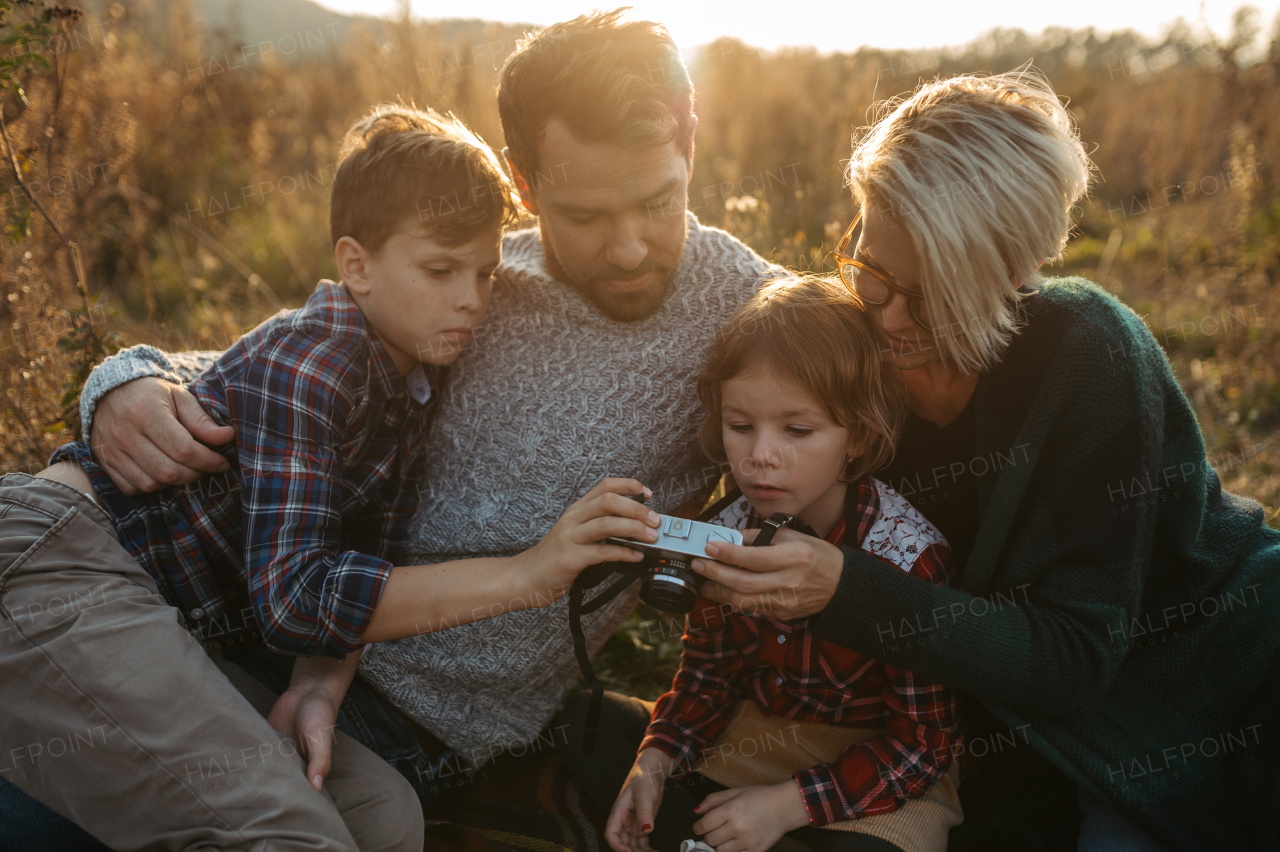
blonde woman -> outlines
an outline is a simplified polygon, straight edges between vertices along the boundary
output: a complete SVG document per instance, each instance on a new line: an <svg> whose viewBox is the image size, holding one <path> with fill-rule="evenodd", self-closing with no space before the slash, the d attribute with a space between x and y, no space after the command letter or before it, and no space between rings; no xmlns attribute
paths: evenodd
<svg viewBox="0 0 1280 852"><path fill-rule="evenodd" d="M924 583L862 552L783 532L768 549L720 545L715 560L694 563L710 580L703 594L726 603L773 601L777 618L815 617L817 636L964 691L971 716L968 744L979 770L961 786L967 823L952 831L951 848L1071 848L1078 818L1080 849L1196 849L1280 847L1278 759L1280 602L1280 534L1265 525L1260 505L1221 490L1190 406L1157 343L1137 316L1106 292L1081 279L1046 280L1040 264L1058 258L1069 236L1071 208L1086 192L1092 168L1068 113L1043 78L1024 72L932 82L885 112L854 149L848 177L861 211L835 255L845 284L865 302L880 335L882 357L900 371L911 411L894 461L877 475L913 502L948 538L960 576L951 589Z"/></svg>

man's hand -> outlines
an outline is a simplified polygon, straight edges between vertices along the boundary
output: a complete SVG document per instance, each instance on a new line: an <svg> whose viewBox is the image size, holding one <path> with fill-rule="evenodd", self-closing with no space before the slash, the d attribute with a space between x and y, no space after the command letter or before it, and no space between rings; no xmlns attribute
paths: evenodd
<svg viewBox="0 0 1280 852"><path fill-rule="evenodd" d="M235 433L232 426L218 427L185 387L154 377L146 377L131 381L108 392L99 402L94 413L89 441L96 460L121 490L130 495L155 491L166 486L187 484L207 473L225 472L229 466L227 460L208 447L222 445L234 439Z"/></svg>
<svg viewBox="0 0 1280 852"><path fill-rule="evenodd" d="M692 568L707 579L702 588L702 595L712 600L730 604L744 611L772 616L784 620L808 617L824 610L834 595L843 571L844 557L840 549L829 543L788 529L780 529L769 547L740 546L724 543L709 543L706 552L715 559L697 559L692 562ZM759 531L748 531L743 538L749 543Z"/></svg>
<svg viewBox="0 0 1280 852"><path fill-rule="evenodd" d="M720 852L766 852L788 831L809 825L808 815L798 783L792 779L777 785L741 787L709 794L695 810L704 816L693 826L694 832L704 836L704 841Z"/></svg>

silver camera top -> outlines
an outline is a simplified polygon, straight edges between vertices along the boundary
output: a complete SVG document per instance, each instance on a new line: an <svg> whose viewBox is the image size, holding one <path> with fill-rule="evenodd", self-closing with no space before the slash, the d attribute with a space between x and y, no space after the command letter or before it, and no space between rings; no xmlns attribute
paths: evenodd
<svg viewBox="0 0 1280 852"><path fill-rule="evenodd" d="M722 526L660 514L659 537L656 542L645 542L632 539L613 536L606 538L607 543L625 546L643 552L669 558L694 558L707 556L705 548L712 541L740 545L744 542L740 531Z"/></svg>

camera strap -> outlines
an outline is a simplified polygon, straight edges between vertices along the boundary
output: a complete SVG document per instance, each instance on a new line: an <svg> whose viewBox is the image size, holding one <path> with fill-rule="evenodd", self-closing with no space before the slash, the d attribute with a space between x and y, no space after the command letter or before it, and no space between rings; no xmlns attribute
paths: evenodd
<svg viewBox="0 0 1280 852"><path fill-rule="evenodd" d="M761 531L750 546L769 546L778 530L784 527L789 527L801 533L817 538L819 537L809 524L797 516L784 513L776 512L767 519L763 521Z"/></svg>
<svg viewBox="0 0 1280 852"><path fill-rule="evenodd" d="M569 619L575 654L581 672L590 687L591 693L584 732L583 755L593 755L604 686L594 672L581 623L582 615L593 612L614 599L642 575L633 571L636 563L614 562L591 566L580 574L569 591ZM626 573L585 604L583 600L585 592L602 582L603 576L589 577L593 569L608 569L606 575L621 571ZM595 582L584 582L584 578L591 580Z"/></svg>
<svg viewBox="0 0 1280 852"><path fill-rule="evenodd" d="M569 592L569 619L575 654L581 672L591 691L591 695L584 725L583 742L583 754L589 756L594 754L604 687L594 672L581 623L581 616L595 611L615 598L645 573L647 560L637 563L611 562L590 566L578 575ZM768 546L779 528L786 526L809 535L816 535L806 522L798 517L782 513L775 513L762 523L762 529L751 546ZM737 489L698 516L698 520L714 517L742 496ZM602 583L608 577L616 573L624 574L585 604L584 594Z"/></svg>

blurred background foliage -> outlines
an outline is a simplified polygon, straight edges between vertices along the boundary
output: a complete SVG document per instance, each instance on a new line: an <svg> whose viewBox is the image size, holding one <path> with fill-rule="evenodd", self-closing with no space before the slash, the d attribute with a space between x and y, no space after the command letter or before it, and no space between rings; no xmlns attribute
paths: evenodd
<svg viewBox="0 0 1280 852"><path fill-rule="evenodd" d="M121 0L86 3L80 20L53 19L43 40L13 41L14 28L35 5L11 2L0 36L13 84L0 99L14 169L83 257L86 291L82 296L68 248L33 204L6 161L0 206L7 237L0 241L0 470L38 470L54 446L79 434L72 398L87 361L118 343L148 342L176 348L223 348L274 311L303 302L319 278L334 276L327 227L327 200L338 141L349 124L376 102L402 100L457 113L496 148L503 142L494 99L497 70L526 28L478 21L418 21L404 7L398 20L348 17L300 0L245 4L232 0ZM1112 291L1140 313L1168 353L1200 416L1211 456L1227 487L1264 502L1274 525L1280 506L1280 191L1280 27L1242 6L1228 40L1179 23L1156 41L1129 32L993 30L965 46L913 51L859 50L831 55L799 48L766 53L726 38L689 56L700 120L689 206L703 221L724 227L769 258L801 269L829 268L829 252L854 213L842 172L857 130L874 118L873 103L908 93L922 80L964 72L1001 72L1034 61L1068 102L1100 172L1057 274L1085 275ZM627 680L632 654L670 656L672 637L644 612L612 639L601 664L616 685L650 694L662 684Z"/></svg>

